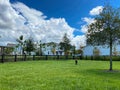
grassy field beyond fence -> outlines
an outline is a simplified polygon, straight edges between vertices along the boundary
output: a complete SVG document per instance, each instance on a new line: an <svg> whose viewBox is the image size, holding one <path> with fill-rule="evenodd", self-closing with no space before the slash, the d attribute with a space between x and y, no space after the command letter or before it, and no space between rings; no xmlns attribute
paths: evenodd
<svg viewBox="0 0 120 90"><path fill-rule="evenodd" d="M5 64L0 63L0 90L120 90L120 62L116 61L117 62L113 62L113 69L116 71L111 72L107 71L109 68L109 62L107 61L92 61L86 60L88 61L83 60L79 60L78 63L78 65L75 65L74 60L69 60L63 61L65 60L59 61L61 60L56 61L52 60L42 61L43 60L39 61L35 60L37 61L16 62L14 62L16 63L10 62L4 63Z"/></svg>

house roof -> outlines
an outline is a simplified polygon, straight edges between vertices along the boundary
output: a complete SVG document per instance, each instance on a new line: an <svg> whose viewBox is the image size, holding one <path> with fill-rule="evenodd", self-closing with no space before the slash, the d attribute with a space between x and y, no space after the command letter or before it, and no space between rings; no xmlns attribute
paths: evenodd
<svg viewBox="0 0 120 90"><path fill-rule="evenodd" d="M7 47L15 47L17 45L15 44L9 43L8 42Z"/></svg>
<svg viewBox="0 0 120 90"><path fill-rule="evenodd" d="M0 47L15 47L16 45L17 44L8 43L7 45L0 43Z"/></svg>

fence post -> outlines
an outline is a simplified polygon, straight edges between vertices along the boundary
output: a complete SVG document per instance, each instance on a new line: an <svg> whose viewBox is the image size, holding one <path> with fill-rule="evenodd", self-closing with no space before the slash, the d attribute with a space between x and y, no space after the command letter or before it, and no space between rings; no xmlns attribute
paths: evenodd
<svg viewBox="0 0 120 90"><path fill-rule="evenodd" d="M1 62L4 63L4 54L2 54L2 57Z"/></svg>
<svg viewBox="0 0 120 90"><path fill-rule="evenodd" d="M93 60L93 56L91 56L91 60Z"/></svg>
<svg viewBox="0 0 120 90"><path fill-rule="evenodd" d="M80 55L80 60L82 60L82 55Z"/></svg>
<svg viewBox="0 0 120 90"><path fill-rule="evenodd" d="M86 56L86 61L87 59L87 54Z"/></svg>
<svg viewBox="0 0 120 90"><path fill-rule="evenodd" d="M24 61L26 61L26 54L24 54Z"/></svg>
<svg viewBox="0 0 120 90"><path fill-rule="evenodd" d="M15 58L14 60L16 63L17 59L17 54L15 54Z"/></svg>
<svg viewBox="0 0 120 90"><path fill-rule="evenodd" d="M59 55L57 55L57 60L59 60Z"/></svg>
<svg viewBox="0 0 120 90"><path fill-rule="evenodd" d="M48 60L48 55L45 55L45 59Z"/></svg>
<svg viewBox="0 0 120 90"><path fill-rule="evenodd" d="M35 55L33 55L33 60L35 60Z"/></svg>
<svg viewBox="0 0 120 90"><path fill-rule="evenodd" d="M68 55L67 56L66 54L65 59L68 59Z"/></svg>
<svg viewBox="0 0 120 90"><path fill-rule="evenodd" d="M104 58L104 62L105 60L105 55L103 56Z"/></svg>
<svg viewBox="0 0 120 90"><path fill-rule="evenodd" d="M73 54L73 59L74 61L75 57Z"/></svg>

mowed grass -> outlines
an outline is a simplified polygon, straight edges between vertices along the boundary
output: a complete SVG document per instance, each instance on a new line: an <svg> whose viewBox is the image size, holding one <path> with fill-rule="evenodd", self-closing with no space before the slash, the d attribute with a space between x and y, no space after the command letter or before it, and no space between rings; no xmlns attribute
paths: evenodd
<svg viewBox="0 0 120 90"><path fill-rule="evenodd" d="M0 90L120 90L120 62L113 62L113 67L115 71L111 72L107 71L109 68L109 62L105 61L89 61L79 60L77 65L74 64L74 60L70 60L62 61L64 60L52 61L54 60L50 61L49 60L47 61L34 61L16 62L12 62L0 64Z"/></svg>

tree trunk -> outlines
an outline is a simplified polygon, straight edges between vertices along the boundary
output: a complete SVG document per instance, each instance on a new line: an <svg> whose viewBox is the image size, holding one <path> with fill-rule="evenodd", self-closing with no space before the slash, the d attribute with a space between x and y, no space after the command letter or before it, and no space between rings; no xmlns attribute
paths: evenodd
<svg viewBox="0 0 120 90"><path fill-rule="evenodd" d="M108 70L112 71L112 43L110 46L110 69Z"/></svg>

